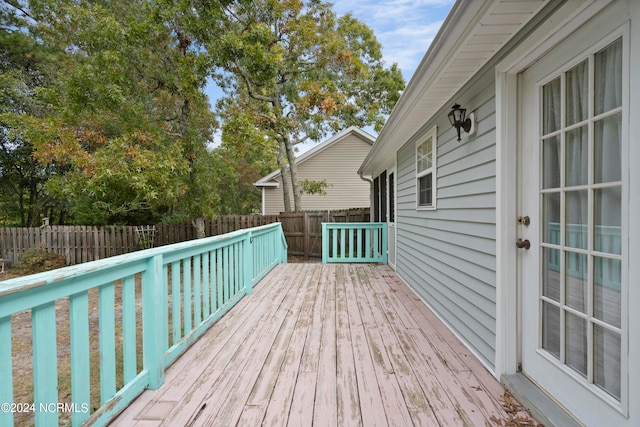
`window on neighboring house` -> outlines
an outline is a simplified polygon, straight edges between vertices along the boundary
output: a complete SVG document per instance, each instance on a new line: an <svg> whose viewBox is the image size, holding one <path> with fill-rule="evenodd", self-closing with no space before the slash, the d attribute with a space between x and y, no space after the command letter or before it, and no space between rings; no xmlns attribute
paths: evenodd
<svg viewBox="0 0 640 427"><path fill-rule="evenodd" d="M436 207L436 150L437 128L434 126L423 139L416 144L416 174L417 208L430 208L432 209Z"/></svg>

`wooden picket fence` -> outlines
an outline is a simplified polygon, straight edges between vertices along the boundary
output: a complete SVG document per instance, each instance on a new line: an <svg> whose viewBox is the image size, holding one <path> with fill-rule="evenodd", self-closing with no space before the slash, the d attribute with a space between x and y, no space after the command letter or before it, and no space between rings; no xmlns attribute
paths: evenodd
<svg viewBox="0 0 640 427"><path fill-rule="evenodd" d="M140 238L141 227L131 226L44 226L42 227L20 228L10 227L0 228L0 259L9 262L16 262L25 250L40 247L65 256L68 265L73 265L137 251L151 246ZM242 229L265 225L280 221L289 246L289 254L308 258L321 256L322 222L369 222L369 208L351 209L326 211L310 211L290 213L282 213L278 215L231 215L219 216L212 220L205 221L205 237L220 235ZM153 226L153 246L162 246L196 239L196 229L191 223L177 224L160 223ZM145 231L149 233L149 226L144 226Z"/></svg>

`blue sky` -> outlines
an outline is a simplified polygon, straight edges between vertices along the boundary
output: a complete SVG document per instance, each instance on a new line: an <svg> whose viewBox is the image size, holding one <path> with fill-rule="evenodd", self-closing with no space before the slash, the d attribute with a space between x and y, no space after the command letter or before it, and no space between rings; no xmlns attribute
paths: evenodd
<svg viewBox="0 0 640 427"><path fill-rule="evenodd" d="M408 82L453 5L454 0L335 0L333 9L340 15L350 13L362 21L372 29L383 48L383 57L387 66L393 63L397 63L402 72L406 82ZM298 147L301 153L312 147L316 142L303 144ZM218 96L214 87L207 91L211 97ZM372 129L364 129L371 134Z"/></svg>
<svg viewBox="0 0 640 427"><path fill-rule="evenodd" d="M383 54L386 64L398 63L405 79L408 82L453 5L454 0L336 0L334 4L334 10L341 15L351 13L370 27L383 47Z"/></svg>

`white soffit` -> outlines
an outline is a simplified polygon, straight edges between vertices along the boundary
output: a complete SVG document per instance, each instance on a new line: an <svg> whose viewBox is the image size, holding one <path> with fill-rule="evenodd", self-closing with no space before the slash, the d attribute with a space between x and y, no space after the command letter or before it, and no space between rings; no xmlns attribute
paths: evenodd
<svg viewBox="0 0 640 427"><path fill-rule="evenodd" d="M361 167L360 172L367 175L377 174L390 156L394 156L396 151L447 102L517 33L547 4L549 0L458 0L453 7L410 81L382 130L369 154Z"/></svg>

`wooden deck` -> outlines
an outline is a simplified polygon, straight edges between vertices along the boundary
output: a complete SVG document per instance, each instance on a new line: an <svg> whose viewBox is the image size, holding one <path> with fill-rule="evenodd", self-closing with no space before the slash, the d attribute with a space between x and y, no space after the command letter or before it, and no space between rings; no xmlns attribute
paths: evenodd
<svg viewBox="0 0 640 427"><path fill-rule="evenodd" d="M164 385L158 390L146 391L113 422L112 426L232 426L389 425L458 426L535 425L505 423L526 420L505 402L501 385L387 266L365 265L284 264L277 267L256 286L253 294L245 298L207 332L167 370Z"/></svg>

